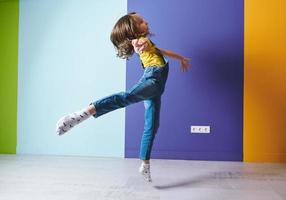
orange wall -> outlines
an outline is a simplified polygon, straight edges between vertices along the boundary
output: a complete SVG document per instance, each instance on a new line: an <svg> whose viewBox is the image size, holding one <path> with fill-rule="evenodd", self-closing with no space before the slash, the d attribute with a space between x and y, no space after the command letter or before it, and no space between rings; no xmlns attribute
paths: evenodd
<svg viewBox="0 0 286 200"><path fill-rule="evenodd" d="M286 10L286 0L245 0L245 39L244 82L244 161L249 162L286 162Z"/></svg>

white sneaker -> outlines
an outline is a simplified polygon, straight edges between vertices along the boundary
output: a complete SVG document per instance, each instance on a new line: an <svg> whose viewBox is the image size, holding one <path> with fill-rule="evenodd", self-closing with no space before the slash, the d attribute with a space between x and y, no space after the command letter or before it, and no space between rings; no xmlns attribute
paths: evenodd
<svg viewBox="0 0 286 200"><path fill-rule="evenodd" d="M150 164L146 164L142 163L139 169L139 173L143 175L144 179L148 182L152 182L150 170Z"/></svg>
<svg viewBox="0 0 286 200"><path fill-rule="evenodd" d="M85 112L78 112L70 114L61 118L57 123L56 127L56 131L58 135L62 135L68 131L76 125L88 118L90 115L90 114L84 111Z"/></svg>

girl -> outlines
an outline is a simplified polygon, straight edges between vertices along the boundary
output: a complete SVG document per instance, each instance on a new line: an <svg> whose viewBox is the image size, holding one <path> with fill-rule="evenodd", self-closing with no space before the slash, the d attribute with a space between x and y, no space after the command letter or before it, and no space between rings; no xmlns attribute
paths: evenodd
<svg viewBox="0 0 286 200"><path fill-rule="evenodd" d="M150 156L154 138L159 126L159 119L161 100L161 95L163 94L168 74L169 68L168 63L164 57L167 56L177 59L181 62L181 67L182 71L186 71L190 67L189 63L190 59L182 56L171 51L160 49L155 46L148 37L150 34L148 24L141 16L134 12L132 12L120 18L113 28L110 38L117 51L117 56L124 59L128 59L135 51L139 56L144 69L144 74L137 84L128 91L115 94L96 101L92 103L87 107L82 110L76 112L63 117L58 121L56 129L58 135L62 135L68 131L73 127L88 118L92 115L96 118L111 111L128 106L128 105L142 101L144 101L145 111L145 122L143 135L141 141L140 154L140 158L142 161L139 171L148 182L151 182L150 165Z"/></svg>

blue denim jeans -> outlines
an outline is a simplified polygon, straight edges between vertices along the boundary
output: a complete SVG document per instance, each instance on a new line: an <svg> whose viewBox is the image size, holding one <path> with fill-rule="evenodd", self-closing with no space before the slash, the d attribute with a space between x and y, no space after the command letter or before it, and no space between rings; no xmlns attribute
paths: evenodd
<svg viewBox="0 0 286 200"><path fill-rule="evenodd" d="M141 141L140 154L140 160L149 160L150 158L153 142L159 126L160 111L161 103L161 95L163 94L168 75L169 68L168 61L164 67L147 67L144 71L144 73L140 80L129 90L125 92L122 92L111 95L92 103L96 109L96 113L93 117L98 117L111 111L142 101L144 101L145 113L145 117L144 130Z"/></svg>

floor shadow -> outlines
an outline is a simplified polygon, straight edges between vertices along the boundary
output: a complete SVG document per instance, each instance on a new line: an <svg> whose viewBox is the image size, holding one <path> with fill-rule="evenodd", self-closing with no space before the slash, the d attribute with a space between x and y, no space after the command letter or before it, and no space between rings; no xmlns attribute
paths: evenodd
<svg viewBox="0 0 286 200"><path fill-rule="evenodd" d="M212 178L211 177L206 175L204 176L197 177L190 179L186 180L182 180L166 184L162 185L154 185L153 187L156 189L161 190L175 188L182 187L186 187L192 185L196 185L203 182L207 181Z"/></svg>

